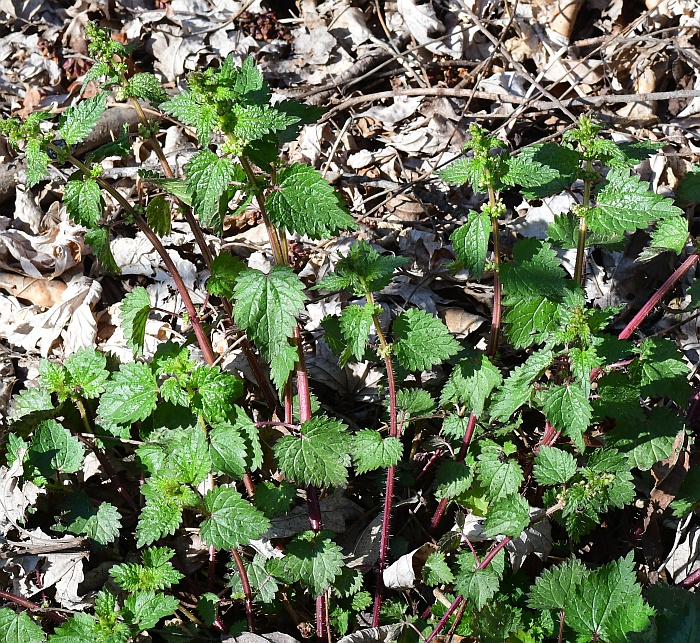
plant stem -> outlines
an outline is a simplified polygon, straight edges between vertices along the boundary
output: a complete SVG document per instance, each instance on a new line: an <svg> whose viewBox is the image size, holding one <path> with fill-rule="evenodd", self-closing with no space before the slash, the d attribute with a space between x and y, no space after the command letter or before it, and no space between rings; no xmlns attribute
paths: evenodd
<svg viewBox="0 0 700 643"><path fill-rule="evenodd" d="M256 192L255 197L270 240L274 260L277 265L287 265L287 256L283 253L282 246L277 230L272 224L267 213L262 196ZM246 156L240 155L239 160L250 183L252 188L255 188L257 180L253 169Z"/></svg>
<svg viewBox="0 0 700 643"><path fill-rule="evenodd" d="M248 628L251 633L255 633L255 619L254 615L252 593L250 583L241 557L237 549L234 548L230 550L242 583L243 592L245 597L245 606Z"/></svg>
<svg viewBox="0 0 700 643"><path fill-rule="evenodd" d="M619 340L626 340L630 338L635 331L644 320L684 275L693 267L700 257L697 250L684 261L664 283L661 287L648 301L633 318L619 335Z"/></svg>
<svg viewBox="0 0 700 643"><path fill-rule="evenodd" d="M125 210L133 219L137 227L141 230L151 243L163 262L174 281L190 319L197 340L206 362L211 365L215 362L215 357L208 338L204 332L197 311L181 276L177 268L160 241L158 237L143 218L139 216L130 203L113 186L103 179L99 177L95 179L99 186L111 195ZM87 176L91 175L90 168L74 157L69 155L66 160L82 171ZM63 154L62 150L51 143L46 146L59 154Z"/></svg>
<svg viewBox="0 0 700 643"><path fill-rule="evenodd" d="M488 186L489 202L492 209L492 238L494 249L493 253L494 273L493 282L494 296L491 328L489 342L487 349L487 355L491 360L495 356L498 345L500 332L502 309L502 296L499 269L500 269L500 238L498 217L493 214L497 204L494 187Z"/></svg>
<svg viewBox="0 0 700 643"><path fill-rule="evenodd" d="M33 612L39 611L56 624L61 624L67 621L66 617L59 613L51 610L44 611L41 605L17 595L4 591L0 590L0 599L11 602L27 609Z"/></svg>
<svg viewBox="0 0 700 643"><path fill-rule="evenodd" d="M583 286L585 282L584 264L586 244L587 224L587 217L590 206L590 201L592 182L590 177L592 170L592 160L588 159L586 161L583 201L579 224L574 280Z"/></svg>
<svg viewBox="0 0 700 643"><path fill-rule="evenodd" d="M452 614L457 608L463 600L463 596L459 594L455 599L441 619L439 621L434 629L426 639L424 643L430 643L435 636L441 631L446 624Z"/></svg>
<svg viewBox="0 0 700 643"><path fill-rule="evenodd" d="M387 476L379 554L378 563L377 579L373 609L372 627L378 627L379 623L384 583L383 578L383 572L386 567L387 552L390 533L390 526L396 467L391 465L387 470ZM380 351L385 363L387 374L389 394L390 414L390 427L389 431L390 437L399 437L399 430L397 418L396 386L390 347L383 332L378 314L375 313L372 318L380 344ZM374 304L372 293L367 292L367 298L370 303Z"/></svg>

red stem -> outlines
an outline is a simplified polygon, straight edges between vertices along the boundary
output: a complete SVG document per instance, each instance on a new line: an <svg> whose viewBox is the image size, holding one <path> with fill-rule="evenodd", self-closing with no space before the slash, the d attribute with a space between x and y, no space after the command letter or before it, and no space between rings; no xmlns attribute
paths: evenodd
<svg viewBox="0 0 700 643"><path fill-rule="evenodd" d="M683 580L679 584L680 587L684 589L689 589L697 585L700 581L700 568L690 574Z"/></svg>
<svg viewBox="0 0 700 643"><path fill-rule="evenodd" d="M245 606L248 628L251 633L255 633L255 619L253 609L253 601L251 588L245 568L239 552L235 548L230 550L241 580L245 601Z"/></svg>
<svg viewBox="0 0 700 643"><path fill-rule="evenodd" d="M456 597L452 604L449 607L447 611L443 616L438 623L435 628L425 640L425 643L430 643L435 636L439 633L446 624L452 614L463 600L463 596L460 595Z"/></svg>
<svg viewBox="0 0 700 643"><path fill-rule="evenodd" d="M700 256L696 251L686 259L663 284L660 288L639 311L620 334L618 339L623 340L629 339L634 332L649 314L675 285L693 266L697 261Z"/></svg>
<svg viewBox="0 0 700 643"><path fill-rule="evenodd" d="M61 614L52 610L42 611L43 609L41 605L17 595L0 590L0 599L11 602L27 609L33 612L41 611L41 613L55 623L60 625L68 620Z"/></svg>

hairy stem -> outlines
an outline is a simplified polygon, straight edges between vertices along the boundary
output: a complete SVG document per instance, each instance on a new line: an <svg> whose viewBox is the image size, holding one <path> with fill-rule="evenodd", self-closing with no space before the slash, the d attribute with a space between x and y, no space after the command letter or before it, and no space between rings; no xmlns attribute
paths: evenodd
<svg viewBox="0 0 700 643"><path fill-rule="evenodd" d="M586 162L583 201L581 214L579 224L574 280L583 286L585 282L584 265L586 244L587 224L587 217L590 206L590 201L592 182L590 177L592 170L592 160L588 159Z"/></svg>
<svg viewBox="0 0 700 643"><path fill-rule="evenodd" d="M230 550L242 583L243 592L245 597L245 607L248 627L250 632L255 633L255 620L253 608L253 602L251 586L241 557L237 549L234 548Z"/></svg>
<svg viewBox="0 0 700 643"><path fill-rule="evenodd" d="M139 216L132 206L117 189L99 176L96 180L99 186L111 195L133 219L137 227L141 230L151 243L163 262L174 281L190 319L197 340L206 362L211 365L216 361L210 342L204 331L196 309L182 278L177 268L160 241L158 237L143 218ZM90 168L74 157L69 155L66 160L82 171L87 176L91 175ZM46 146L59 154L63 154L62 150L50 143Z"/></svg>
<svg viewBox="0 0 700 643"><path fill-rule="evenodd" d="M502 307L502 297L499 268L500 270L500 244L499 223L498 218L493 211L497 205L495 193L493 187L489 186L488 190L489 194L489 202L492 209L492 240L494 248L493 254L494 272L493 282L494 296L491 328L488 347L487 348L487 355L491 360L495 355L497 350L499 339L501 323Z"/></svg>
<svg viewBox="0 0 700 643"><path fill-rule="evenodd" d="M463 596L461 595L456 597L443 616L438 622L434 629L425 640L425 643L430 643L435 637L444 627L448 621L453 612L459 607L463 600Z"/></svg>
<svg viewBox="0 0 700 643"><path fill-rule="evenodd" d="M693 267L700 257L697 251L687 258L664 283L659 290L655 293L626 326L620 334L618 339L625 340L629 339L644 320L686 273Z"/></svg>
<svg viewBox="0 0 700 643"><path fill-rule="evenodd" d="M274 261L278 265L287 265L287 256L283 251L277 229L272 224L267 213L264 200L261 195L256 193L256 200L262 218L266 228L272 249ZM239 160L250 183L252 188L255 188L257 181L254 171L251 164L245 156L241 155Z"/></svg>
<svg viewBox="0 0 700 643"><path fill-rule="evenodd" d="M17 595L4 591L0 590L0 599L10 602L25 608L33 612L40 612L53 622L59 625L67 621L66 617L59 613L51 610L44 611L41 605Z"/></svg>
<svg viewBox="0 0 700 643"><path fill-rule="evenodd" d="M378 563L377 580L373 609L372 627L378 627L383 593L383 572L386 567L387 552L390 533L390 525L396 466L390 466L387 471L387 478ZM380 344L382 356L384 360L387 373L390 410L390 437L399 437L399 430L397 418L396 386L392 359L389 346L382 329L378 314L373 314L373 321ZM372 293L367 293L369 301L374 304Z"/></svg>

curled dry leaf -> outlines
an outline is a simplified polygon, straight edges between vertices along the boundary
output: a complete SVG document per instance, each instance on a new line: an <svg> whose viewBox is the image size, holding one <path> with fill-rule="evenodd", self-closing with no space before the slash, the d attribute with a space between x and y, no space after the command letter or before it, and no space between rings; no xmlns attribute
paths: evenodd
<svg viewBox="0 0 700 643"><path fill-rule="evenodd" d="M26 300L35 305L47 308L52 306L61 301L62 296L68 286L64 282L57 280L48 280L33 278L5 272L0 272L0 287L13 296L23 300Z"/></svg>
<svg viewBox="0 0 700 643"><path fill-rule="evenodd" d="M417 576L419 576L428 557L432 553L436 551L436 547L430 543L426 543L420 547L402 556L382 573L385 587L398 590L405 590L410 589L415 585Z"/></svg>
<svg viewBox="0 0 700 643"><path fill-rule="evenodd" d="M64 220L42 235L30 235L19 230L9 229L10 219L0 216L0 269L13 272L40 279L49 279L54 278L80 263L84 250L80 229Z"/></svg>

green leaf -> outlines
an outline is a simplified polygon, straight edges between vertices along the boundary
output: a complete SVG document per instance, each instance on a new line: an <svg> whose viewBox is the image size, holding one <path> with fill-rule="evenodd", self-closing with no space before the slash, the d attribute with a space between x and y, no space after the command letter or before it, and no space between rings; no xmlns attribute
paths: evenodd
<svg viewBox="0 0 700 643"><path fill-rule="evenodd" d="M454 576L445 559L445 554L441 550L430 554L425 562L422 573L423 580L427 586L433 586L443 584L450 584L454 582Z"/></svg>
<svg viewBox="0 0 700 643"><path fill-rule="evenodd" d="M640 141L620 142L616 144L618 149L624 156L626 162L624 166L629 167L633 167L656 153L664 147L664 143L645 140L638 140ZM614 167L611 163L610 167Z"/></svg>
<svg viewBox="0 0 700 643"><path fill-rule="evenodd" d="M105 389L105 384L109 376L106 366L106 357L102 354L97 352L93 347L80 349L65 361L65 366L67 374L67 385L83 397L89 399L97 398Z"/></svg>
<svg viewBox="0 0 700 643"><path fill-rule="evenodd" d="M669 339L658 339L648 338L638 347L639 357L630 367L630 377L638 380L641 384L641 395L645 397L667 397L683 407L687 403L689 388L687 377L689 369L674 341Z"/></svg>
<svg viewBox="0 0 700 643"><path fill-rule="evenodd" d="M47 168L51 161L44 148L43 142L38 139L30 139L27 143L25 150L25 154L27 162L26 175L26 187L30 188L49 176Z"/></svg>
<svg viewBox="0 0 700 643"><path fill-rule="evenodd" d="M153 184L170 194L176 197L181 203L192 206L192 195L189 189L186 181L179 179L165 177L152 170L139 170L139 178L143 181Z"/></svg>
<svg viewBox="0 0 700 643"><path fill-rule="evenodd" d="M496 386L502 382L502 377L500 372L490 361L486 355L470 351L469 357L460 361L455 367L444 387L441 395L440 404L444 406L451 403L466 405L469 411L477 416L482 414L486 400Z"/></svg>
<svg viewBox="0 0 700 643"><path fill-rule="evenodd" d="M151 199L148 204L146 210L146 218L149 225L158 236L165 236L170 234L171 230L171 206L168 200L163 195L158 195Z"/></svg>
<svg viewBox="0 0 700 643"><path fill-rule="evenodd" d="M93 505L87 497L81 494L73 497L69 511L63 518L66 531L78 535L84 535L101 545L107 545L112 542L118 537L121 526L121 517L116 507L110 503L102 502L97 506Z"/></svg>
<svg viewBox="0 0 700 643"><path fill-rule="evenodd" d="M232 301L234 297L234 290L238 277L246 268L245 262L226 251L222 251L213 261L211 265L211 275L207 281L206 286L208 291L215 296L221 296Z"/></svg>
<svg viewBox="0 0 700 643"><path fill-rule="evenodd" d="M533 352L521 366L516 367L505 381L500 389L494 395L494 399L491 408L491 415L494 420L505 421L521 406L530 400L534 392L532 385L553 362L553 352L547 349Z"/></svg>
<svg viewBox="0 0 700 643"><path fill-rule="evenodd" d="M603 360L598 354L593 346L584 349L578 348L572 348L569 352L569 359L571 367L571 371L575 378L576 382L581 388L586 395L590 395L591 387L590 376L593 370L603 365Z"/></svg>
<svg viewBox="0 0 700 643"><path fill-rule="evenodd" d="M450 237L457 257L464 265L471 275L478 279L481 279L485 264L491 230L491 219L486 213L478 213L473 210L469 212L467 222L454 231Z"/></svg>
<svg viewBox="0 0 700 643"><path fill-rule="evenodd" d="M561 266L556 251L547 243L534 238L525 238L516 242L513 251L513 262L501 265L500 274L504 292L509 298L518 298L538 296L544 296L555 299L561 299L566 295L568 287L565 278L565 273Z"/></svg>
<svg viewBox="0 0 700 643"><path fill-rule="evenodd" d="M477 475L480 483L487 491L490 500L494 501L517 492L523 480L522 468L515 461L506 459L503 449L499 445L483 445L481 454L478 456Z"/></svg>
<svg viewBox="0 0 700 643"><path fill-rule="evenodd" d="M135 288L125 296L121 303L119 317L122 329L127 345L131 348L135 355L141 355L143 352L145 340L146 327L151 307L150 296L144 287L140 286Z"/></svg>
<svg viewBox="0 0 700 643"><path fill-rule="evenodd" d="M645 591L645 596L656 612L654 620L657 632L657 640L666 643L690 643L700 639L700 600L697 595L682 589L659 582L648 587Z"/></svg>
<svg viewBox="0 0 700 643"><path fill-rule="evenodd" d="M676 190L677 197L684 200L692 202L700 202L700 166L694 165L686 174L679 184Z"/></svg>
<svg viewBox="0 0 700 643"><path fill-rule="evenodd" d="M407 416L412 418L425 416L435 412L435 402L429 392L422 389L401 389L397 391L396 407Z"/></svg>
<svg viewBox="0 0 700 643"><path fill-rule="evenodd" d="M289 126L299 122L300 118L267 106L234 104L232 108L232 115L236 121L232 131L238 143L243 147L252 141L260 139L266 134L285 129Z"/></svg>
<svg viewBox="0 0 700 643"><path fill-rule="evenodd" d="M535 457L533 473L538 483L542 485L553 485L566 483L576 473L577 465L575 458L570 453L554 447L545 446L541 446Z"/></svg>
<svg viewBox="0 0 700 643"><path fill-rule="evenodd" d="M162 502L147 502L140 515L136 531L137 541L137 548L141 548L154 542L165 536L174 534L182 521L183 507L172 501L166 500Z"/></svg>
<svg viewBox="0 0 700 643"><path fill-rule="evenodd" d="M562 610L567 603L567 599L582 582L588 577L590 573L577 558L572 558L559 565L543 571L538 577L528 596L528 604L532 609L551 610Z"/></svg>
<svg viewBox="0 0 700 643"><path fill-rule="evenodd" d="M208 446L204 430L187 430L181 431L168 442L166 449L166 466L174 473L173 477L183 484L195 486L204 480L211 471L212 465L209 456Z"/></svg>
<svg viewBox="0 0 700 643"><path fill-rule="evenodd" d="M195 128L198 140L202 146L209 145L212 131L218 127L220 118L217 112L217 104L214 100L207 102L203 96L197 92L182 91L160 105L161 109L167 114L174 116L184 124Z"/></svg>
<svg viewBox="0 0 700 643"><path fill-rule="evenodd" d="M31 445L27 453L29 463L38 470L40 474L46 478L54 477L58 472L65 473L74 473L79 470L84 458L84 448L77 438L54 420L45 420L37 428L34 434Z"/></svg>
<svg viewBox="0 0 700 643"><path fill-rule="evenodd" d="M216 223L219 217L219 203L221 198L227 191L228 185L237 176L237 166L228 158L220 158L213 152L203 149L193 156L185 167L185 172L187 187L192 195L192 208L199 217L203 227L217 227Z"/></svg>
<svg viewBox="0 0 700 643"><path fill-rule="evenodd" d="M373 430L367 429L360 431L352 437L351 449L355 472L359 475L369 471L396 465L403 455L403 446L400 440L394 437L382 438L380 433Z"/></svg>
<svg viewBox="0 0 700 643"><path fill-rule="evenodd" d="M670 250L679 255L685 246L689 236L688 221L684 217L672 216L658 222L655 230L652 234L650 247L644 249L636 259L641 262L647 261L660 254Z"/></svg>
<svg viewBox="0 0 700 643"><path fill-rule="evenodd" d="M90 246L102 265L102 268L107 272L113 274L117 274L121 271L111 251L110 242L110 232L108 227L97 227L86 231L84 238L85 243Z"/></svg>
<svg viewBox="0 0 700 643"><path fill-rule="evenodd" d="M270 559L267 566L269 571L274 575L288 582L298 582L311 591L313 597L323 594L341 573L344 565L342 551L340 547L332 540L330 531L322 531L317 534L311 531L307 531L298 535L286 545L284 559Z"/></svg>
<svg viewBox="0 0 700 643"><path fill-rule="evenodd" d="M556 194L566 189L575 182L580 167L581 159L580 153L569 147L555 143L550 142L542 144L534 145L524 149L519 156L524 159L533 161L543 166L541 173L538 173L538 184L526 186L520 191L526 199L537 199Z"/></svg>
<svg viewBox="0 0 700 643"><path fill-rule="evenodd" d="M195 392L191 400L193 410L197 413L201 413L207 422L211 422L226 419L227 413L233 409L234 402L243 392L243 382L232 374L224 372L217 366L199 366L192 371L188 387L190 391Z"/></svg>
<svg viewBox="0 0 700 643"><path fill-rule="evenodd" d="M480 191L479 184L480 178L483 171L484 165L482 160L477 158L462 156L453 161L437 173L440 178L447 183L454 186L460 186L469 183L475 191Z"/></svg>
<svg viewBox="0 0 700 643"><path fill-rule="evenodd" d="M247 471L246 452L246 441L235 425L228 423L221 423L214 426L209 433L211 462L216 472L229 475L236 479L241 479Z"/></svg>
<svg viewBox="0 0 700 643"><path fill-rule="evenodd" d="M115 623L116 617L112 616L111 618L101 617L99 621L85 613L76 613L66 622L61 625L49 638L49 643L84 643L88 641L98 643L127 643L131 633L129 627L123 623Z"/></svg>
<svg viewBox="0 0 700 643"><path fill-rule="evenodd" d="M128 596L124 602L123 614L128 623L136 627L137 631L146 631L155 627L159 620L168 616L172 615L179 606L179 601L174 597L154 592L149 590L137 592Z"/></svg>
<svg viewBox="0 0 700 643"><path fill-rule="evenodd" d="M88 153L85 158L85 164L89 166L93 164L100 163L104 160L110 157L118 157L122 158L128 156L131 150L131 144L129 132L129 125L125 123L118 138L111 140Z"/></svg>
<svg viewBox="0 0 700 643"><path fill-rule="evenodd" d="M269 518L288 512L296 497L296 487L292 484L286 481L281 481L278 486L274 482L265 481L256 486L255 495L253 499L253 504Z"/></svg>
<svg viewBox="0 0 700 643"><path fill-rule="evenodd" d="M302 309L304 304L303 285L298 276L287 266L275 266L267 276L255 269L248 269L240 274L234 289L234 295L236 302L234 306L234 318L239 327L243 329L268 359L272 359L277 353L286 358L285 368L279 370L274 380L280 389L287 380L284 372L289 365L290 352L288 339L292 336L296 321L296 317Z"/></svg>
<svg viewBox="0 0 700 643"><path fill-rule="evenodd" d="M343 310L340 317L340 329L347 343L347 352L343 352L340 362L341 367L345 365L350 356L354 356L358 361L363 359L366 351L369 335L373 322L373 315L377 314L381 309L370 303L368 303L363 306L353 305L346 306Z"/></svg>
<svg viewBox="0 0 700 643"><path fill-rule="evenodd" d="M241 496L234 488L217 487L207 493L203 500L204 507L208 513L208 518L203 521L200 528L200 534L204 542L218 549L228 549L235 548L242 544L247 544L252 540L257 538L271 526L267 517L245 500Z"/></svg>
<svg viewBox="0 0 700 643"><path fill-rule="evenodd" d="M505 164L507 169L505 173L499 177L500 184L504 186L511 186L520 185L523 189L532 188L538 189L544 186L550 186L552 182L558 180L561 175L559 170L534 160L533 155L520 153L519 155L506 157Z"/></svg>
<svg viewBox="0 0 700 643"><path fill-rule="evenodd" d="M162 103L168 99L168 95L163 89L159 80L152 73L136 73L128 80L124 89L127 97L133 97L150 102L152 106L157 107Z"/></svg>
<svg viewBox="0 0 700 643"><path fill-rule="evenodd" d="M32 419L39 421L50 417L56 412L50 392L43 388L30 388L24 389L12 399L12 407L9 417L10 422L14 424L31 422Z"/></svg>
<svg viewBox="0 0 700 643"><path fill-rule="evenodd" d="M301 437L285 436L277 441L274 450L281 472L301 485L313 484L319 486L339 486L346 483L350 464L350 437L347 433L343 424L339 420L321 417L317 417L303 423L300 428Z"/></svg>
<svg viewBox="0 0 700 643"><path fill-rule="evenodd" d="M272 380L280 391L281 391L288 380L298 358L298 352L296 347L286 342L278 347L276 352L270 358L270 373Z"/></svg>
<svg viewBox="0 0 700 643"><path fill-rule="evenodd" d="M573 386L557 386L552 387L546 395L542 407L542 411L549 422L565 435L570 437L580 451L584 450L585 446L583 435L590 425L592 417L592 408L587 396L580 388Z"/></svg>
<svg viewBox="0 0 700 643"><path fill-rule="evenodd" d="M602 419L608 417L613 419L635 423L643 423L646 418L640 403L641 388L638 382L631 378L626 373L612 372L602 377L598 382L597 393L598 397L594 402L593 406L596 418Z"/></svg>
<svg viewBox="0 0 700 643"><path fill-rule="evenodd" d="M175 550L165 547L154 547L144 551L142 555L143 564L125 563L114 565L110 568L110 574L115 581L124 591L131 592L142 590L162 590L170 587L180 581L185 576L175 569L170 561L175 554Z"/></svg>
<svg viewBox="0 0 700 643"><path fill-rule="evenodd" d="M484 535L488 538L492 538L498 535L508 536L514 538L520 535L529 523L529 505L525 499L517 493L513 493L499 499L490 505L484 526Z"/></svg>
<svg viewBox="0 0 700 643"><path fill-rule="evenodd" d="M253 595L253 601L263 603L270 603L274 601L278 590L278 584L265 568L266 560L262 555L256 553L251 563L245 565L249 581ZM233 572L229 579L229 585L232 589L233 597L243 599L245 597L241 580L236 567L230 563L230 567ZM257 490L261 488L259 485L256 489L256 499L257 497Z"/></svg>
<svg viewBox="0 0 700 643"><path fill-rule="evenodd" d="M315 288L327 290L347 289L358 296L365 296L369 293L378 292L382 290L391 282L394 271L407 262L407 258L388 255L381 255L363 239L354 243L347 255L341 258L336 265L335 272L325 277Z"/></svg>
<svg viewBox="0 0 700 643"><path fill-rule="evenodd" d="M312 167L297 163L285 167L279 171L277 184L265 201L265 206L273 224L291 233L296 233L307 236L314 240L333 237L343 230L355 230L357 226L354 220L347 212L343 203L334 190L320 173Z"/></svg>
<svg viewBox="0 0 700 643"><path fill-rule="evenodd" d="M217 595L211 592L207 592L198 597L197 608L197 612L205 625L208 627L212 627L218 616L218 612L220 599Z"/></svg>
<svg viewBox="0 0 700 643"><path fill-rule="evenodd" d="M620 422L616 428L606 434L606 443L629 457L630 467L635 467L641 470L649 470L655 464L671 456L674 451L674 445L679 434L684 428L684 422L683 417L667 407L654 407L649 414L649 418L642 421L630 421Z"/></svg>
<svg viewBox="0 0 700 643"><path fill-rule="evenodd" d="M691 467L681 485L671 505L674 515L682 519L685 518L700 505L700 467Z"/></svg>
<svg viewBox="0 0 700 643"><path fill-rule="evenodd" d="M436 488L435 495L438 500L446 499L453 499L468 491L471 486L474 475L474 471L472 467L468 466L463 462L459 462L455 460L449 459L441 463L436 475Z"/></svg>
<svg viewBox="0 0 700 643"><path fill-rule="evenodd" d="M656 194L648 189L648 183L641 181L637 175L630 175L628 170L613 169L608 174L605 181L596 188L597 206L591 209L587 219L589 228L593 231L611 235L621 234L626 231L633 231L639 228L646 228L650 222L673 216L682 216L682 210L674 205L672 200Z"/></svg>
<svg viewBox="0 0 700 643"><path fill-rule="evenodd" d="M458 563L460 567L460 571L456 579L454 591L470 601L476 610L481 610L484 606L496 593L500 586L500 581L504 567L504 553L502 549L485 569L476 568L472 552L464 552L458 556Z"/></svg>
<svg viewBox="0 0 700 643"><path fill-rule="evenodd" d="M459 352L460 346L443 323L436 317L418 308L412 308L400 314L393 322L392 331L395 337L394 350L399 363L408 370L429 370L434 366L440 364Z"/></svg>
<svg viewBox="0 0 700 643"><path fill-rule="evenodd" d="M46 637L40 626L33 621L26 613L21 611L17 613L10 609L6 608L0 608L0 637L7 643L40 643L44 641Z"/></svg>
<svg viewBox="0 0 700 643"><path fill-rule="evenodd" d="M65 184L63 202L72 220L79 225L89 228L95 227L102 216L102 201L101 190L96 180L83 178L82 172L78 171L72 175L71 179Z"/></svg>
<svg viewBox="0 0 700 643"><path fill-rule="evenodd" d="M566 615L566 623L580 635L614 643L627 641L629 632L641 632L649 623L649 617L654 613L653 609L644 603L641 593L641 587L636 581L636 574L634 570L633 551L624 558L614 561L591 573L568 595L565 607Z"/></svg>
<svg viewBox="0 0 700 643"><path fill-rule="evenodd" d="M155 377L147 365L140 363L121 364L118 372L114 373L111 380L107 382L106 391L102 396L97 411L99 416L108 422L116 424L129 424L145 419L156 407L158 395L158 389Z"/></svg>
<svg viewBox="0 0 700 643"><path fill-rule="evenodd" d="M63 111L59 119L57 134L57 138L64 140L66 144L71 145L83 142L92 131L105 109L107 100L110 92L100 92L91 98L83 100Z"/></svg>

